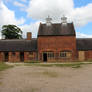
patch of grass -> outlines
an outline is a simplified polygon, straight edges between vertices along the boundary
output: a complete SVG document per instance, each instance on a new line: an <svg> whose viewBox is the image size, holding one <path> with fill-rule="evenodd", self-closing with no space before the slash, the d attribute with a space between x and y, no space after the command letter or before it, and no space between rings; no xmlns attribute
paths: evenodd
<svg viewBox="0 0 92 92"><path fill-rule="evenodd" d="M28 66L35 66L48 67L54 67L52 66L61 67L66 67L79 68L83 65L90 64L92 64L92 62L73 62L69 63L33 63L35 64L30 63L26 63L23 65Z"/></svg>
<svg viewBox="0 0 92 92"><path fill-rule="evenodd" d="M23 66L25 64L23 63L24 64L17 63L15 63L14 66Z"/></svg>
<svg viewBox="0 0 92 92"><path fill-rule="evenodd" d="M33 88L32 87L31 92L34 92L38 90L37 88Z"/></svg>
<svg viewBox="0 0 92 92"><path fill-rule="evenodd" d="M72 68L81 68L81 66L79 65L74 65L76 66L72 66Z"/></svg>
<svg viewBox="0 0 92 92"><path fill-rule="evenodd" d="M26 61L23 63L40 63L40 61Z"/></svg>
<svg viewBox="0 0 92 92"><path fill-rule="evenodd" d="M0 85L2 85L2 82L0 82Z"/></svg>
<svg viewBox="0 0 92 92"><path fill-rule="evenodd" d="M4 63L0 63L0 71L2 71L13 67L13 65L8 65Z"/></svg>
<svg viewBox="0 0 92 92"><path fill-rule="evenodd" d="M2 82L0 82L0 85L2 85Z"/></svg>
<svg viewBox="0 0 92 92"><path fill-rule="evenodd" d="M21 92L37 92L38 90L38 88L27 88L25 89L19 91Z"/></svg>
<svg viewBox="0 0 92 92"><path fill-rule="evenodd" d="M59 75L55 72L49 71L45 71L44 70L43 75L45 75L49 77L57 77Z"/></svg>

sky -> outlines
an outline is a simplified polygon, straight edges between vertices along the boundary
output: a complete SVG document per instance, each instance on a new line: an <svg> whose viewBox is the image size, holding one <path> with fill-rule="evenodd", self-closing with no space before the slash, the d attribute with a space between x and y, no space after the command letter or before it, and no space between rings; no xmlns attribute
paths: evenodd
<svg viewBox="0 0 92 92"><path fill-rule="evenodd" d="M33 38L37 37L37 34L40 22L44 23L48 15L53 19L52 22L53 23L58 22L56 23L60 23L61 22L61 18L64 14L68 19L66 20L69 22L73 22L75 27L76 33L77 38L92 38L92 0L0 0L0 30L1 30L3 25L13 24L16 25L22 29L23 33L23 37L25 38L26 36L26 32L32 32L32 36ZM0 37L1 39L1 35L0 33Z"/></svg>

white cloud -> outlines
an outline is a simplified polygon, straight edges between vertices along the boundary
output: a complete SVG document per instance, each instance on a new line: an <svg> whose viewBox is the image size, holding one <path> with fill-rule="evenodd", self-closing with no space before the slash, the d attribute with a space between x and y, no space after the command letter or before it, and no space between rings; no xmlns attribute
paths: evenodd
<svg viewBox="0 0 92 92"><path fill-rule="evenodd" d="M92 9L92 4L89 4L83 7L78 8L74 8L74 4L73 0L30 0L29 6L27 10L28 16L29 16L34 19L43 20L49 15L55 20L58 20L56 21L60 20L60 19L62 15L66 15L69 19L70 20L72 20L76 26L82 26L88 23L88 22L92 22L92 11L91 13Z"/></svg>
<svg viewBox="0 0 92 92"><path fill-rule="evenodd" d="M21 30L22 28L23 33L23 37L26 38L27 31L28 32L32 32L32 37L35 38L37 37L39 26L41 21L36 21L38 22L28 24L26 25L20 26ZM79 38L92 38L92 35L85 34L80 32L76 32L76 37Z"/></svg>
<svg viewBox="0 0 92 92"><path fill-rule="evenodd" d="M32 23L28 25L24 25L19 27L23 30L23 37L26 38L27 31L28 32L32 32L32 37L35 38L37 37L37 35L39 27L40 21L34 23ZM92 35L85 34L80 32L76 32L76 37L79 38L92 38Z"/></svg>
<svg viewBox="0 0 92 92"><path fill-rule="evenodd" d="M17 24L15 25L23 24L25 20L23 19L25 18L17 19L16 19L14 11L9 10L3 3L4 2L0 2L0 25L9 24Z"/></svg>
<svg viewBox="0 0 92 92"><path fill-rule="evenodd" d="M24 18L18 19L16 19L14 11L9 10L4 4L1 0L0 3L0 30L2 26L3 25L12 24L19 25L23 24L25 22ZM1 39L1 35L0 37Z"/></svg>
<svg viewBox="0 0 92 92"><path fill-rule="evenodd" d="M92 12L91 8L92 10L92 4L89 4L83 7L78 8L74 8L74 4L73 0L30 0L29 6L28 6L27 10L28 16L29 16L34 19L37 19L38 21L38 22L32 23L28 24L30 25L24 25L19 27L22 28L23 32L23 37L26 37L26 32L30 32L31 31L33 35L33 37L37 37L38 27L39 29L39 21L42 20L42 21L49 15L55 20L59 21L62 15L65 15L72 20L73 20L76 26L82 26L88 23L88 22L92 22L92 15L91 10ZM15 24L17 25L22 24L24 23L24 19L22 18L18 20L18 18L17 20L14 12L15 11L9 10L1 1L0 3L0 25L9 24ZM77 32L77 38L84 38L82 37L86 38L84 37L88 38L92 37L91 35L87 35L82 33ZM23 7L23 5L18 5L17 3L18 7ZM19 0L24 2L27 0Z"/></svg>
<svg viewBox="0 0 92 92"><path fill-rule="evenodd" d="M73 7L74 5L72 0L30 0L29 6L27 10L28 14L28 16L29 16L35 19L44 19L49 15L55 19L61 18L61 17L64 13L65 15L69 13L69 11L72 11L73 9Z"/></svg>
<svg viewBox="0 0 92 92"><path fill-rule="evenodd" d="M25 5L19 2L15 1L14 4L16 6L21 7L25 7Z"/></svg>
<svg viewBox="0 0 92 92"><path fill-rule="evenodd" d="M44 20L49 14L53 19L54 20L60 22L61 20L59 19L63 16L61 15L65 15L69 18L68 21L73 21L76 27L81 27L85 25L90 22L92 22L92 3L89 4L85 6L78 8L74 8L74 4L73 0L30 0L29 7L27 9L28 16L34 19L45 21ZM88 35L78 32L76 34L78 39L79 38L89 38L91 37L92 39L92 35Z"/></svg>
<svg viewBox="0 0 92 92"><path fill-rule="evenodd" d="M88 23L88 22L92 22L92 4L88 4L88 5L83 7L74 9L75 10L71 13L72 19L75 23L77 26L82 26Z"/></svg>
<svg viewBox="0 0 92 92"><path fill-rule="evenodd" d="M92 38L92 35L82 34L84 33L77 32L76 35L77 38Z"/></svg>
<svg viewBox="0 0 92 92"><path fill-rule="evenodd" d="M23 2L27 2L27 0L20 0Z"/></svg>
<svg viewBox="0 0 92 92"><path fill-rule="evenodd" d="M38 20L37 22L29 24L30 25L24 25L19 27L22 29L23 33L23 37L26 38L26 33L28 32L32 32L32 36L33 38L37 37L38 30L40 22Z"/></svg>

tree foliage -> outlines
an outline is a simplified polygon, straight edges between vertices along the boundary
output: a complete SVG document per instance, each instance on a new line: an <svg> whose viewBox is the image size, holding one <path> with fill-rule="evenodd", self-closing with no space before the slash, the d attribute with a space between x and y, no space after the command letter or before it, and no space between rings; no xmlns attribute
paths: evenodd
<svg viewBox="0 0 92 92"><path fill-rule="evenodd" d="M22 37L22 32L20 28L15 25L3 25L2 28L2 32L1 30L3 37L4 35L5 39L21 39Z"/></svg>

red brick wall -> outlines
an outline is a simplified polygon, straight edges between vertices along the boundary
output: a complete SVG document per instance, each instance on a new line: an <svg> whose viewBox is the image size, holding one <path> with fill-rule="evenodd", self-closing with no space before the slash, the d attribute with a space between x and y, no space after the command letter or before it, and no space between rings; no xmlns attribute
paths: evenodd
<svg viewBox="0 0 92 92"><path fill-rule="evenodd" d="M9 62L19 62L20 60L20 52L15 52L15 55L12 54L12 52L9 52Z"/></svg>
<svg viewBox="0 0 92 92"><path fill-rule="evenodd" d="M20 62L20 52L15 52L15 56L13 56L12 52L9 52L9 61L12 62ZM34 58L30 59L29 56L30 55L29 52L24 52L24 61L28 61L35 60L36 56L36 54L37 53L33 52L34 56Z"/></svg>
<svg viewBox="0 0 92 92"><path fill-rule="evenodd" d="M27 61L35 61L36 60L37 54L36 52L31 52L33 53L33 57L30 57L30 52L24 52L24 59L25 63Z"/></svg>
<svg viewBox="0 0 92 92"><path fill-rule="evenodd" d="M88 50L90 51L85 51L85 56L86 60L91 59L92 59L92 50Z"/></svg>
<svg viewBox="0 0 92 92"><path fill-rule="evenodd" d="M4 53L2 52L0 52L0 62L4 61Z"/></svg>
<svg viewBox="0 0 92 92"><path fill-rule="evenodd" d="M29 59L29 52L24 52L24 61L28 61Z"/></svg>
<svg viewBox="0 0 92 92"><path fill-rule="evenodd" d="M8 52L8 56L9 54L8 58L8 62L21 62L20 59L20 52L15 52L14 51L15 55L13 55L13 52ZM29 55L29 52L24 52L24 61L27 61L36 60L37 54L36 52L33 52L34 57L32 58L29 57L30 53ZM4 52L0 52L0 62L4 61L5 60L4 57Z"/></svg>
<svg viewBox="0 0 92 92"><path fill-rule="evenodd" d="M41 59L42 61L42 52L45 51L54 51L55 53L59 53L59 52L64 50L68 50L72 51L73 55L72 54L72 59L75 59L76 57L76 37L74 36L46 36L42 37L38 37L38 48L39 56L38 56L40 61Z"/></svg>

